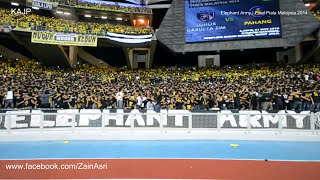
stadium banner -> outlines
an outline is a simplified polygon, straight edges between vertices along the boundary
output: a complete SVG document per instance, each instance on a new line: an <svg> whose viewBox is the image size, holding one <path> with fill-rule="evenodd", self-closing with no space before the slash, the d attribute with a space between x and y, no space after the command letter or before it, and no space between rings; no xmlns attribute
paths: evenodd
<svg viewBox="0 0 320 180"><path fill-rule="evenodd" d="M88 35L68 34L67 34L51 32L45 32L33 31L31 37L31 42L33 43L52 44L70 46L86 46L97 47L98 36Z"/></svg>
<svg viewBox="0 0 320 180"><path fill-rule="evenodd" d="M153 35L152 34L142 35L132 35L120 34L109 32L107 32L107 36L114 37L122 38L133 39L151 39Z"/></svg>
<svg viewBox="0 0 320 180"><path fill-rule="evenodd" d="M54 11L58 9L58 2L52 2L45 0L26 0L26 6L33 7L37 7L41 9L50 10Z"/></svg>
<svg viewBox="0 0 320 180"><path fill-rule="evenodd" d="M74 115L75 128L92 127L103 127L101 126L109 127L130 128L132 120L135 128L146 127L160 128L160 127L173 129L178 128L189 128L191 124L192 129L214 129L218 128L225 129L238 129L246 130L251 123L251 130L268 129L277 129L279 128L291 130L311 130L313 126L315 130L320 130L320 115L314 114L309 111L296 112L294 111L242 111L233 110L213 111L162 110L158 113L152 110L141 110L135 109L131 110L115 109L100 110L98 109L68 109L66 110L12 110L8 111L4 110L0 110L0 131L9 127L13 130L18 129L39 128L41 124L46 128L61 128L72 127L73 113ZM315 117L315 122L310 118L313 116ZM44 121L40 121L42 114Z"/></svg>
<svg viewBox="0 0 320 180"><path fill-rule="evenodd" d="M230 1L220 0L211 1L205 0L185 0L185 25L186 43L199 42L218 41L262 38L281 38L281 31L280 14L282 13L279 9L279 0L228 0Z"/></svg>
<svg viewBox="0 0 320 180"><path fill-rule="evenodd" d="M106 36L100 38L106 38L110 43L118 45L132 47L136 47L150 45L152 40L153 35L152 34L142 35L135 35L119 34L115 33L107 32Z"/></svg>

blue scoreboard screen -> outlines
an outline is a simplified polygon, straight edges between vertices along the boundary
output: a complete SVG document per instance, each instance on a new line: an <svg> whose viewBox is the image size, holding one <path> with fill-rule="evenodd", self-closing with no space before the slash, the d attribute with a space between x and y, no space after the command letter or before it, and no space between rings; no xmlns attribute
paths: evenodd
<svg viewBox="0 0 320 180"><path fill-rule="evenodd" d="M279 0L185 0L185 22L186 42L189 43L195 42L218 41L261 38L270 38L281 37L281 26L279 13Z"/></svg>

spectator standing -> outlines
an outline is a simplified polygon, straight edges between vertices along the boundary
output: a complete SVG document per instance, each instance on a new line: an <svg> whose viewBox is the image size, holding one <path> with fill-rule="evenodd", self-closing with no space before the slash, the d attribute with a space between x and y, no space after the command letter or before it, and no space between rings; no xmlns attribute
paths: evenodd
<svg viewBox="0 0 320 180"><path fill-rule="evenodd" d="M123 108L123 101L124 95L122 89L120 88L116 95L117 103L117 108Z"/></svg>
<svg viewBox="0 0 320 180"><path fill-rule="evenodd" d="M297 90L292 93L291 94L293 97L293 101L292 110L297 110L301 111L302 110L302 106L301 97L302 94L300 90Z"/></svg>
<svg viewBox="0 0 320 180"><path fill-rule="evenodd" d="M14 108L13 99L13 91L10 89L9 89L6 94L5 99L5 103L4 108Z"/></svg>
<svg viewBox="0 0 320 180"><path fill-rule="evenodd" d="M262 94L261 101L261 109L264 110L273 110L272 97L271 93L270 92L266 92L266 91Z"/></svg>
<svg viewBox="0 0 320 180"><path fill-rule="evenodd" d="M282 96L280 90L273 95L275 96L274 101L275 105L274 106L274 110L283 110L284 104L283 106Z"/></svg>
<svg viewBox="0 0 320 180"><path fill-rule="evenodd" d="M56 94L56 91L53 91L51 94L47 88L46 89L44 93L41 93L40 91L39 95L41 103L40 104L40 108L50 108L50 103L49 101L50 97Z"/></svg>
<svg viewBox="0 0 320 180"><path fill-rule="evenodd" d="M302 99L302 109L300 110L310 110L312 104L315 104L313 103L312 94L308 92L304 92L301 97Z"/></svg>
<svg viewBox="0 0 320 180"><path fill-rule="evenodd" d="M312 98L314 102L312 106L313 107L312 110L317 111L319 111L320 109L320 101L319 94L316 89L315 91L314 89L313 95L312 93Z"/></svg>

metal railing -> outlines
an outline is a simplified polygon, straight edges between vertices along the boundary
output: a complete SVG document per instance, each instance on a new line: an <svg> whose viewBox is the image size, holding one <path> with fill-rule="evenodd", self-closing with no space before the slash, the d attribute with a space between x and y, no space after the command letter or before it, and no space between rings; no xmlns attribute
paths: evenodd
<svg viewBox="0 0 320 180"><path fill-rule="evenodd" d="M144 113L136 111L126 112L122 110L116 112L110 112L113 110L105 110L101 112L100 110L69 110L59 110L56 112L46 112L39 110L30 111L26 110L24 111L8 111L5 113L0 113L0 132L4 132L8 133L26 131L35 131L39 132L48 131L66 131L70 132L79 131L97 131L120 130L127 130L131 131L140 130L157 130L161 131L168 130L185 130L189 132L197 130L211 130L219 132L222 131L245 131L249 133L253 131L272 131L281 134L287 132L301 132L310 134L314 134L320 132L320 114L307 112L295 113L294 112L288 113L279 112L279 113L262 113L250 111L241 111L238 113L222 112L213 112L203 113L184 111L168 111L157 113L153 111L148 111Z"/></svg>

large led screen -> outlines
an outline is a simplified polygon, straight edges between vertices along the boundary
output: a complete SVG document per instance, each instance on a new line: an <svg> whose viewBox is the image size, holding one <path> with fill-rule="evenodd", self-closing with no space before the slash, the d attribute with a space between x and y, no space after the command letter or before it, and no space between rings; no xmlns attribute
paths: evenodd
<svg viewBox="0 0 320 180"><path fill-rule="evenodd" d="M218 41L246 39L269 38L281 37L281 27L279 14L282 14L279 10L279 0L185 0L185 21L186 43L197 42Z"/></svg>

